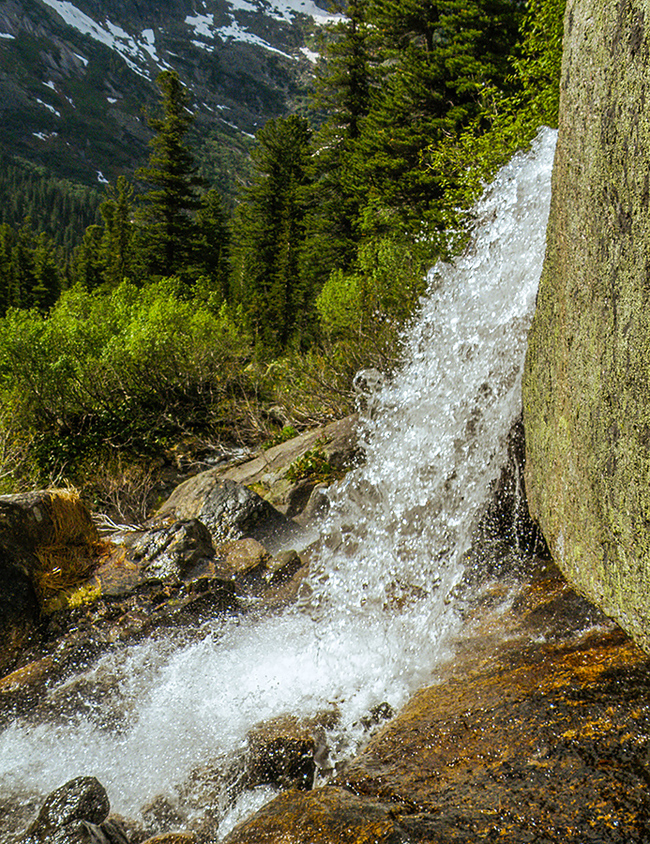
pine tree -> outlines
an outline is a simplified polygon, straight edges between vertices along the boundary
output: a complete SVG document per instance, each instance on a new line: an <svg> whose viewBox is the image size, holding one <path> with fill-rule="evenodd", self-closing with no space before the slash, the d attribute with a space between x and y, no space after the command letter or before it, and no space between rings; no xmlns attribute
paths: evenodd
<svg viewBox="0 0 650 844"><path fill-rule="evenodd" d="M304 191L307 184L307 164L311 134L307 121L297 115L284 119L270 120L257 135L257 146L253 153L256 175L252 184L245 192L236 212L235 227L235 253L232 295L240 302L258 343L271 352L280 352L305 325L310 293L300 275L299 253L303 235Z"/></svg>
<svg viewBox="0 0 650 844"><path fill-rule="evenodd" d="M104 283L111 287L117 286L134 272L136 259L134 247L134 226L132 221L134 196L134 190L124 176L119 176L116 185L108 187L108 197L100 207L100 211L104 224L99 253L102 270L102 278Z"/></svg>
<svg viewBox="0 0 650 844"><path fill-rule="evenodd" d="M374 32L367 19L368 0L350 0L344 8L335 5L335 10L345 16L330 29L312 105L327 114L327 119L314 139L310 170L311 185L307 195L306 236L302 254L303 274L310 277L316 289L320 289L332 270L349 268L355 257L359 236L360 197L356 143L369 108L373 72L372 59Z"/></svg>
<svg viewBox="0 0 650 844"><path fill-rule="evenodd" d="M14 232L8 224L5 223L0 226L0 315L6 313L6 311L11 304L12 276L11 255L14 238Z"/></svg>
<svg viewBox="0 0 650 844"><path fill-rule="evenodd" d="M31 306L30 295L31 288L34 284L34 272L31 221L26 217L22 226L16 233L11 252L11 263L10 286L8 300L11 307L25 308Z"/></svg>
<svg viewBox="0 0 650 844"><path fill-rule="evenodd" d="M28 300L29 305L43 312L48 311L56 302L61 292L62 282L57 260L52 241L45 233L41 232L35 239L32 254L32 263L33 279Z"/></svg>
<svg viewBox="0 0 650 844"><path fill-rule="evenodd" d="M197 238L192 272L208 284L210 293L216 295L218 301L224 302L228 299L228 288L230 269L230 234L227 216L219 190L211 189L201 199L201 204L196 216Z"/></svg>
<svg viewBox="0 0 650 844"><path fill-rule="evenodd" d="M382 40L379 56L382 78L363 130L359 147L364 167L364 180L368 187L368 208L379 207L384 215L369 215L366 221L370 231L380 230L383 223L395 228L399 220L416 229L423 217L430 215L436 223L435 203L443 199L444 192L434 171L422 164L423 152L432 145L452 143L462 130L480 112L482 92L490 83L504 89L511 69L509 61L516 43L522 8L521 0L371 0L372 16Z"/></svg>
<svg viewBox="0 0 650 844"><path fill-rule="evenodd" d="M163 71L156 80L162 96L163 117L159 118L149 117L148 124L156 132L150 143L152 150L147 166L139 169L135 176L149 186L143 197L143 208L140 218L141 231L140 245L148 271L155 275L171 275L179 273L191 260L196 232L193 215L199 205L198 188L200 184L192 154L183 140L194 118L188 107L188 94L175 71Z"/></svg>
<svg viewBox="0 0 650 844"><path fill-rule="evenodd" d="M101 251L103 234L103 228L99 225L91 225L85 231L82 242L74 251L71 266L70 274L73 282L80 284L88 290L93 290L104 284L105 278L105 265L102 259Z"/></svg>

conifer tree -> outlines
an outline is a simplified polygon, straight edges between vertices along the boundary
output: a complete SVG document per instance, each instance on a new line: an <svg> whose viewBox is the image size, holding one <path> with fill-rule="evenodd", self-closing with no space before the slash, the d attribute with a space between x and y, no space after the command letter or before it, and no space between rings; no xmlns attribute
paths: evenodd
<svg viewBox="0 0 650 844"><path fill-rule="evenodd" d="M111 287L116 287L127 277L131 276L135 268L133 210L134 190L124 176L119 176L116 185L108 187L108 197L100 207L100 211L104 224L99 253L102 269L102 276L104 283Z"/></svg>
<svg viewBox="0 0 650 844"><path fill-rule="evenodd" d="M222 302L228 299L228 291L230 268L230 235L227 215L219 191L211 188L201 199L201 204L196 215L197 238L192 272L198 277L207 281L211 293L217 295L217 300Z"/></svg>
<svg viewBox="0 0 650 844"><path fill-rule="evenodd" d="M257 145L253 152L256 175L252 185L246 190L238 207L235 222L235 255L233 281L233 296L240 302L259 345L273 353L284 349L295 334L304 328L309 291L300 275L299 250L303 235L304 191L307 184L307 164L311 134L307 121L296 115L285 119L269 120L257 136Z"/></svg>
<svg viewBox="0 0 650 844"><path fill-rule="evenodd" d="M372 18L382 37L379 59L382 77L359 143L360 159L364 164L364 180L368 187L368 203L394 212L387 217L390 226L398 225L394 217L416 228L422 218L431 213L431 205L444 197L436 173L422 164L423 152L432 145L451 143L480 110L482 92L489 83L505 89L510 71L510 58L516 43L522 8L521 0L371 0ZM378 223L369 216L367 220L371 230Z"/></svg>
<svg viewBox="0 0 650 844"><path fill-rule="evenodd" d="M55 304L61 292L62 282L52 241L45 233L42 232L36 237L32 251L32 273L33 277L28 299L28 305L44 312Z"/></svg>
<svg viewBox="0 0 650 844"><path fill-rule="evenodd" d="M9 225L5 223L0 226L0 314L4 314L11 304L10 300L12 284L11 252L14 235L13 231Z"/></svg>
<svg viewBox="0 0 650 844"><path fill-rule="evenodd" d="M360 211L359 168L356 153L356 147L363 121L369 111L372 80L372 48L375 34L367 19L368 0L350 0L344 8L338 5L333 8L344 15L330 30L324 58L317 78L313 107L327 114L327 120L314 138L310 169L311 186L307 194L306 235L302 253L304 274L312 279L312 284L319 290L333 269L348 269L356 254Z"/></svg>
<svg viewBox="0 0 650 844"><path fill-rule="evenodd" d="M105 278L105 266L102 256L102 246L103 230L100 225L93 224L85 230L81 244L74 250L70 274L73 282L80 284L88 290L93 290L104 284Z"/></svg>
<svg viewBox="0 0 650 844"><path fill-rule="evenodd" d="M188 107L188 94L176 71L163 71L156 80L162 96L163 116L159 118L149 117L148 124L156 132L150 143L152 150L147 166L139 169L135 175L148 186L143 198L143 207L140 219L141 233L140 244L148 271L155 275L172 275L178 273L191 259L196 233L193 216L199 204L198 189L200 184L192 154L185 142L185 136L193 120L193 116Z"/></svg>

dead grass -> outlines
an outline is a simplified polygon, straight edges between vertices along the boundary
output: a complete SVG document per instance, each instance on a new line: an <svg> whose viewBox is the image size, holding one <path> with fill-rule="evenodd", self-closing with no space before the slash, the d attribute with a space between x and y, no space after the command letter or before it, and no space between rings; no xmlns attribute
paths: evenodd
<svg viewBox="0 0 650 844"><path fill-rule="evenodd" d="M94 573L110 546L101 539L87 509L82 505L77 489L49 489L49 510L53 525L51 541L42 544L34 550L40 564L34 578L34 585L39 602L42 607L54 593L73 588L86 580Z"/></svg>

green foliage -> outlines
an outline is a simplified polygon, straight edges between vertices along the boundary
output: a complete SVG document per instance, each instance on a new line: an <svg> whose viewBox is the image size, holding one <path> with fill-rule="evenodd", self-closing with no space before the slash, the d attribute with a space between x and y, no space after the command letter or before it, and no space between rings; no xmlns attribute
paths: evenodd
<svg viewBox="0 0 650 844"><path fill-rule="evenodd" d="M449 229L456 229L466 219L463 211L472 205L495 172L518 150L526 147L542 125L557 127L564 10L566 0L527 0L518 55L512 60L514 89L506 93L493 85L483 93L481 112L454 143L430 146L424 159L431 172L435 173L449 198L443 219Z"/></svg>
<svg viewBox="0 0 650 844"><path fill-rule="evenodd" d="M80 240L84 229L96 221L101 197L99 190L52 176L43 167L39 168L0 152L0 224L5 223L14 229L20 227L25 219L29 218L35 231L47 234L56 249L62 250L63 263L67 261Z"/></svg>
<svg viewBox="0 0 650 844"><path fill-rule="evenodd" d="M428 0L375 0L371 4L373 22L382 35L377 54L379 83L373 90L373 100L358 143L358 158L368 201L394 211L385 227L385 217L374 215L366 217L366 231L370 233L388 231L395 225L405 226L416 235L424 219L431 219L434 225L440 225L440 205L445 206L445 195L434 171L423 165L422 155L429 146L453 143L460 133L478 115L483 89L490 84L502 91L509 86L509 61L516 44L520 10L519 0L441 0L435 3Z"/></svg>
<svg viewBox="0 0 650 844"><path fill-rule="evenodd" d="M209 432L214 438L235 441L251 431L248 407L257 399L258 386L255 373L247 369L249 351L246 339L236 330L226 309L218 314L197 302L182 298L183 284L171 278L139 289L125 282L110 294L92 293L77 285L63 295L49 316L22 310L10 310L0 325L0 395L3 405L12 406L15 422L36 437L36 456L42 466L71 465L96 449L125 449L135 454L153 454L184 432Z"/></svg>
<svg viewBox="0 0 650 844"><path fill-rule="evenodd" d="M376 35L367 18L368 0L353 0L346 5L344 17L332 27L326 47L327 61L321 63L316 79L313 108L327 112L328 118L313 139L313 152L309 164L309 184L305 192L306 208L304 241L301 252L301 271L315 290L319 290L333 270L348 270L354 261L359 238L359 223L361 216L361 196L358 184L359 163L356 156L356 148L364 119L370 106L372 80L373 76L371 54ZM336 11L343 12L337 4Z"/></svg>
<svg viewBox="0 0 650 844"><path fill-rule="evenodd" d="M263 446L264 450L267 450L277 445L281 444L290 440L299 435L298 432L292 425L285 425L280 431L265 442Z"/></svg>
<svg viewBox="0 0 650 844"><path fill-rule="evenodd" d="M285 477L293 483L307 479L313 482L331 482L343 476L345 472L335 469L330 463L321 446L317 446L305 453L292 462L288 468Z"/></svg>
<svg viewBox="0 0 650 844"><path fill-rule="evenodd" d="M202 194L188 137L192 121L186 92L175 72L160 74L161 115L148 121L154 132L148 164L137 173L147 186L142 197L123 176L110 186L96 216L98 198L67 183L52 184L40 173L22 177L14 160L1 159L0 192L13 189L27 211L43 202L47 210L34 222L7 216L0 228L0 367L0 478L4 452L26 478L24 455L47 475L63 467L72 476L107 455L123 453L147 460L184 435L250 443L268 440L270 407L279 405L291 423L275 436L278 442L302 427L352 411L351 380L358 369L370 366L387 372L401 360L400 336L424 291L426 270L437 257L450 255L463 244L467 210L498 166L533 137L540 124L557 122L563 0L348 0L344 15L326 37L314 101L321 126L313 133L308 121L296 115L271 121L259 132L250 158L250 184L241 191L232 229L221 197L235 159L211 157L210 148L221 143L215 134L203 144L201 170L218 186ZM330 469L319 447L291 468L295 478L329 478ZM62 249L41 229L62 228L79 212L87 229L70 262L73 237L66 233ZM14 436L19 451L2 448ZM248 143L241 142L237 154L244 157Z"/></svg>
<svg viewBox="0 0 650 844"><path fill-rule="evenodd" d="M373 337L377 337L382 328L392 328L396 335L411 315L425 288L425 268L417 244L403 243L384 237L369 240L360 247L355 272L345 274L340 271L335 271L324 286L316 302L322 325L329 336L357 340L363 343L373 342Z"/></svg>
<svg viewBox="0 0 650 844"><path fill-rule="evenodd" d="M213 305L221 304L229 299L230 254L230 234L229 223L221 195L215 188L204 194L195 218L196 234L192 267L187 273L202 280L201 287L208 294Z"/></svg>
<svg viewBox="0 0 650 844"><path fill-rule="evenodd" d="M0 312L4 313L10 307L35 308L44 312L55 303L64 283L63 275L60 269L60 261L52 242L45 233L35 234L32 230L28 218L17 232L6 224L0 226Z"/></svg>

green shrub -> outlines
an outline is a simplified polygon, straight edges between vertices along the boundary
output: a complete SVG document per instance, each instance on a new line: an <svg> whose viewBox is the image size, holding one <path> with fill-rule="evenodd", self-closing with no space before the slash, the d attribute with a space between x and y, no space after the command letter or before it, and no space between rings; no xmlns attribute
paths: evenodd
<svg viewBox="0 0 650 844"><path fill-rule="evenodd" d="M140 289L126 282L109 294L91 293L79 287L66 291L48 317L32 311L10 311L0 324L0 394L3 404L12 405L17 423L34 434L34 452L41 466L74 465L86 454L100 448L125 449L137 455L156 454L174 438L184 433L202 432L221 440L242 441L265 434L257 416L261 379L250 365L250 349L225 308L217 313L202 303L181 297L179 282L167 279Z"/></svg>

